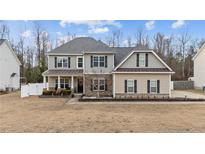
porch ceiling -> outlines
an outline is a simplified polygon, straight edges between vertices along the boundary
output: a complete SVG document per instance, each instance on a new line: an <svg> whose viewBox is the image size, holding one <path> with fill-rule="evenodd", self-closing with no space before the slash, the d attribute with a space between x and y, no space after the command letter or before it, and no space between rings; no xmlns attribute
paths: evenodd
<svg viewBox="0 0 205 154"><path fill-rule="evenodd" d="M48 76L83 76L83 70L81 69L76 69L62 70L58 70L54 69L56 70L47 70L47 71L43 73L43 75Z"/></svg>

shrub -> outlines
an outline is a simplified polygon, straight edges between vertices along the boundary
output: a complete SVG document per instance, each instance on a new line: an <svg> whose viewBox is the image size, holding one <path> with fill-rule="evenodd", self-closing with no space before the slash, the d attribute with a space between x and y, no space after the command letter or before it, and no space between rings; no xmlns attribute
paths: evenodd
<svg viewBox="0 0 205 154"><path fill-rule="evenodd" d="M71 94L71 90L62 90L61 93L63 96L67 96Z"/></svg>
<svg viewBox="0 0 205 154"><path fill-rule="evenodd" d="M43 90L43 95L52 95L53 93L53 91L51 90Z"/></svg>

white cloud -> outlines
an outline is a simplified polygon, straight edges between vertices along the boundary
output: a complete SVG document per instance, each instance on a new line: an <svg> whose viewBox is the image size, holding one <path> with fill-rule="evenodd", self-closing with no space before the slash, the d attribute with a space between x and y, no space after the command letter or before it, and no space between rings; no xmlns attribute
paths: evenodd
<svg viewBox="0 0 205 154"><path fill-rule="evenodd" d="M145 26L147 30L151 30L154 29L155 25L155 21L153 20L151 21L149 21L145 23Z"/></svg>
<svg viewBox="0 0 205 154"><path fill-rule="evenodd" d="M65 26L70 24L81 25L86 25L90 27L100 26L111 25L109 26L114 26L119 28L123 25L119 24L121 23L114 20L63 20L59 23L62 27L66 27Z"/></svg>
<svg viewBox="0 0 205 154"><path fill-rule="evenodd" d="M56 32L57 35L61 36L63 34L60 32Z"/></svg>
<svg viewBox="0 0 205 154"><path fill-rule="evenodd" d="M88 33L93 34L104 33L109 31L110 30L106 27L95 27L90 29L89 28Z"/></svg>
<svg viewBox="0 0 205 154"><path fill-rule="evenodd" d="M176 22L172 23L171 27L174 29L178 29L183 27L185 25L185 21L183 20L177 20Z"/></svg>
<svg viewBox="0 0 205 154"><path fill-rule="evenodd" d="M27 30L22 33L21 34L22 37L26 38L31 37L32 33L30 30Z"/></svg>

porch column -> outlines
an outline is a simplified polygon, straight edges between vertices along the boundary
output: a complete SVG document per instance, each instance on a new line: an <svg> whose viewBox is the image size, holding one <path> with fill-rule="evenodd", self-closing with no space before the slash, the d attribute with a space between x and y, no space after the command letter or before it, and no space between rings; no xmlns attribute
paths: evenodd
<svg viewBox="0 0 205 154"><path fill-rule="evenodd" d="M73 92L74 88L74 78L75 77L71 76L71 89Z"/></svg>
<svg viewBox="0 0 205 154"><path fill-rule="evenodd" d="M60 76L58 76L58 89L60 89Z"/></svg>
<svg viewBox="0 0 205 154"><path fill-rule="evenodd" d="M46 76L43 76L43 80L44 86L43 88L46 88Z"/></svg>
<svg viewBox="0 0 205 154"><path fill-rule="evenodd" d="M48 81L46 85L47 90L49 90L49 76L47 77L48 79Z"/></svg>

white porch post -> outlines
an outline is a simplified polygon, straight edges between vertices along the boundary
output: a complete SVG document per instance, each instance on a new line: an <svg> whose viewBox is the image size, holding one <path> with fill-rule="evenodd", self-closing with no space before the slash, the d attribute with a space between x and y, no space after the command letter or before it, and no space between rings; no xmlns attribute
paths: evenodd
<svg viewBox="0 0 205 154"><path fill-rule="evenodd" d="M48 79L48 81L46 85L48 91L49 89L49 76L47 77Z"/></svg>
<svg viewBox="0 0 205 154"><path fill-rule="evenodd" d="M58 89L60 89L60 76L58 76Z"/></svg>
<svg viewBox="0 0 205 154"><path fill-rule="evenodd" d="M71 76L71 89L73 92L74 88L74 78L75 77Z"/></svg>
<svg viewBox="0 0 205 154"><path fill-rule="evenodd" d="M43 80L44 86L43 88L46 88L46 76L43 76Z"/></svg>

